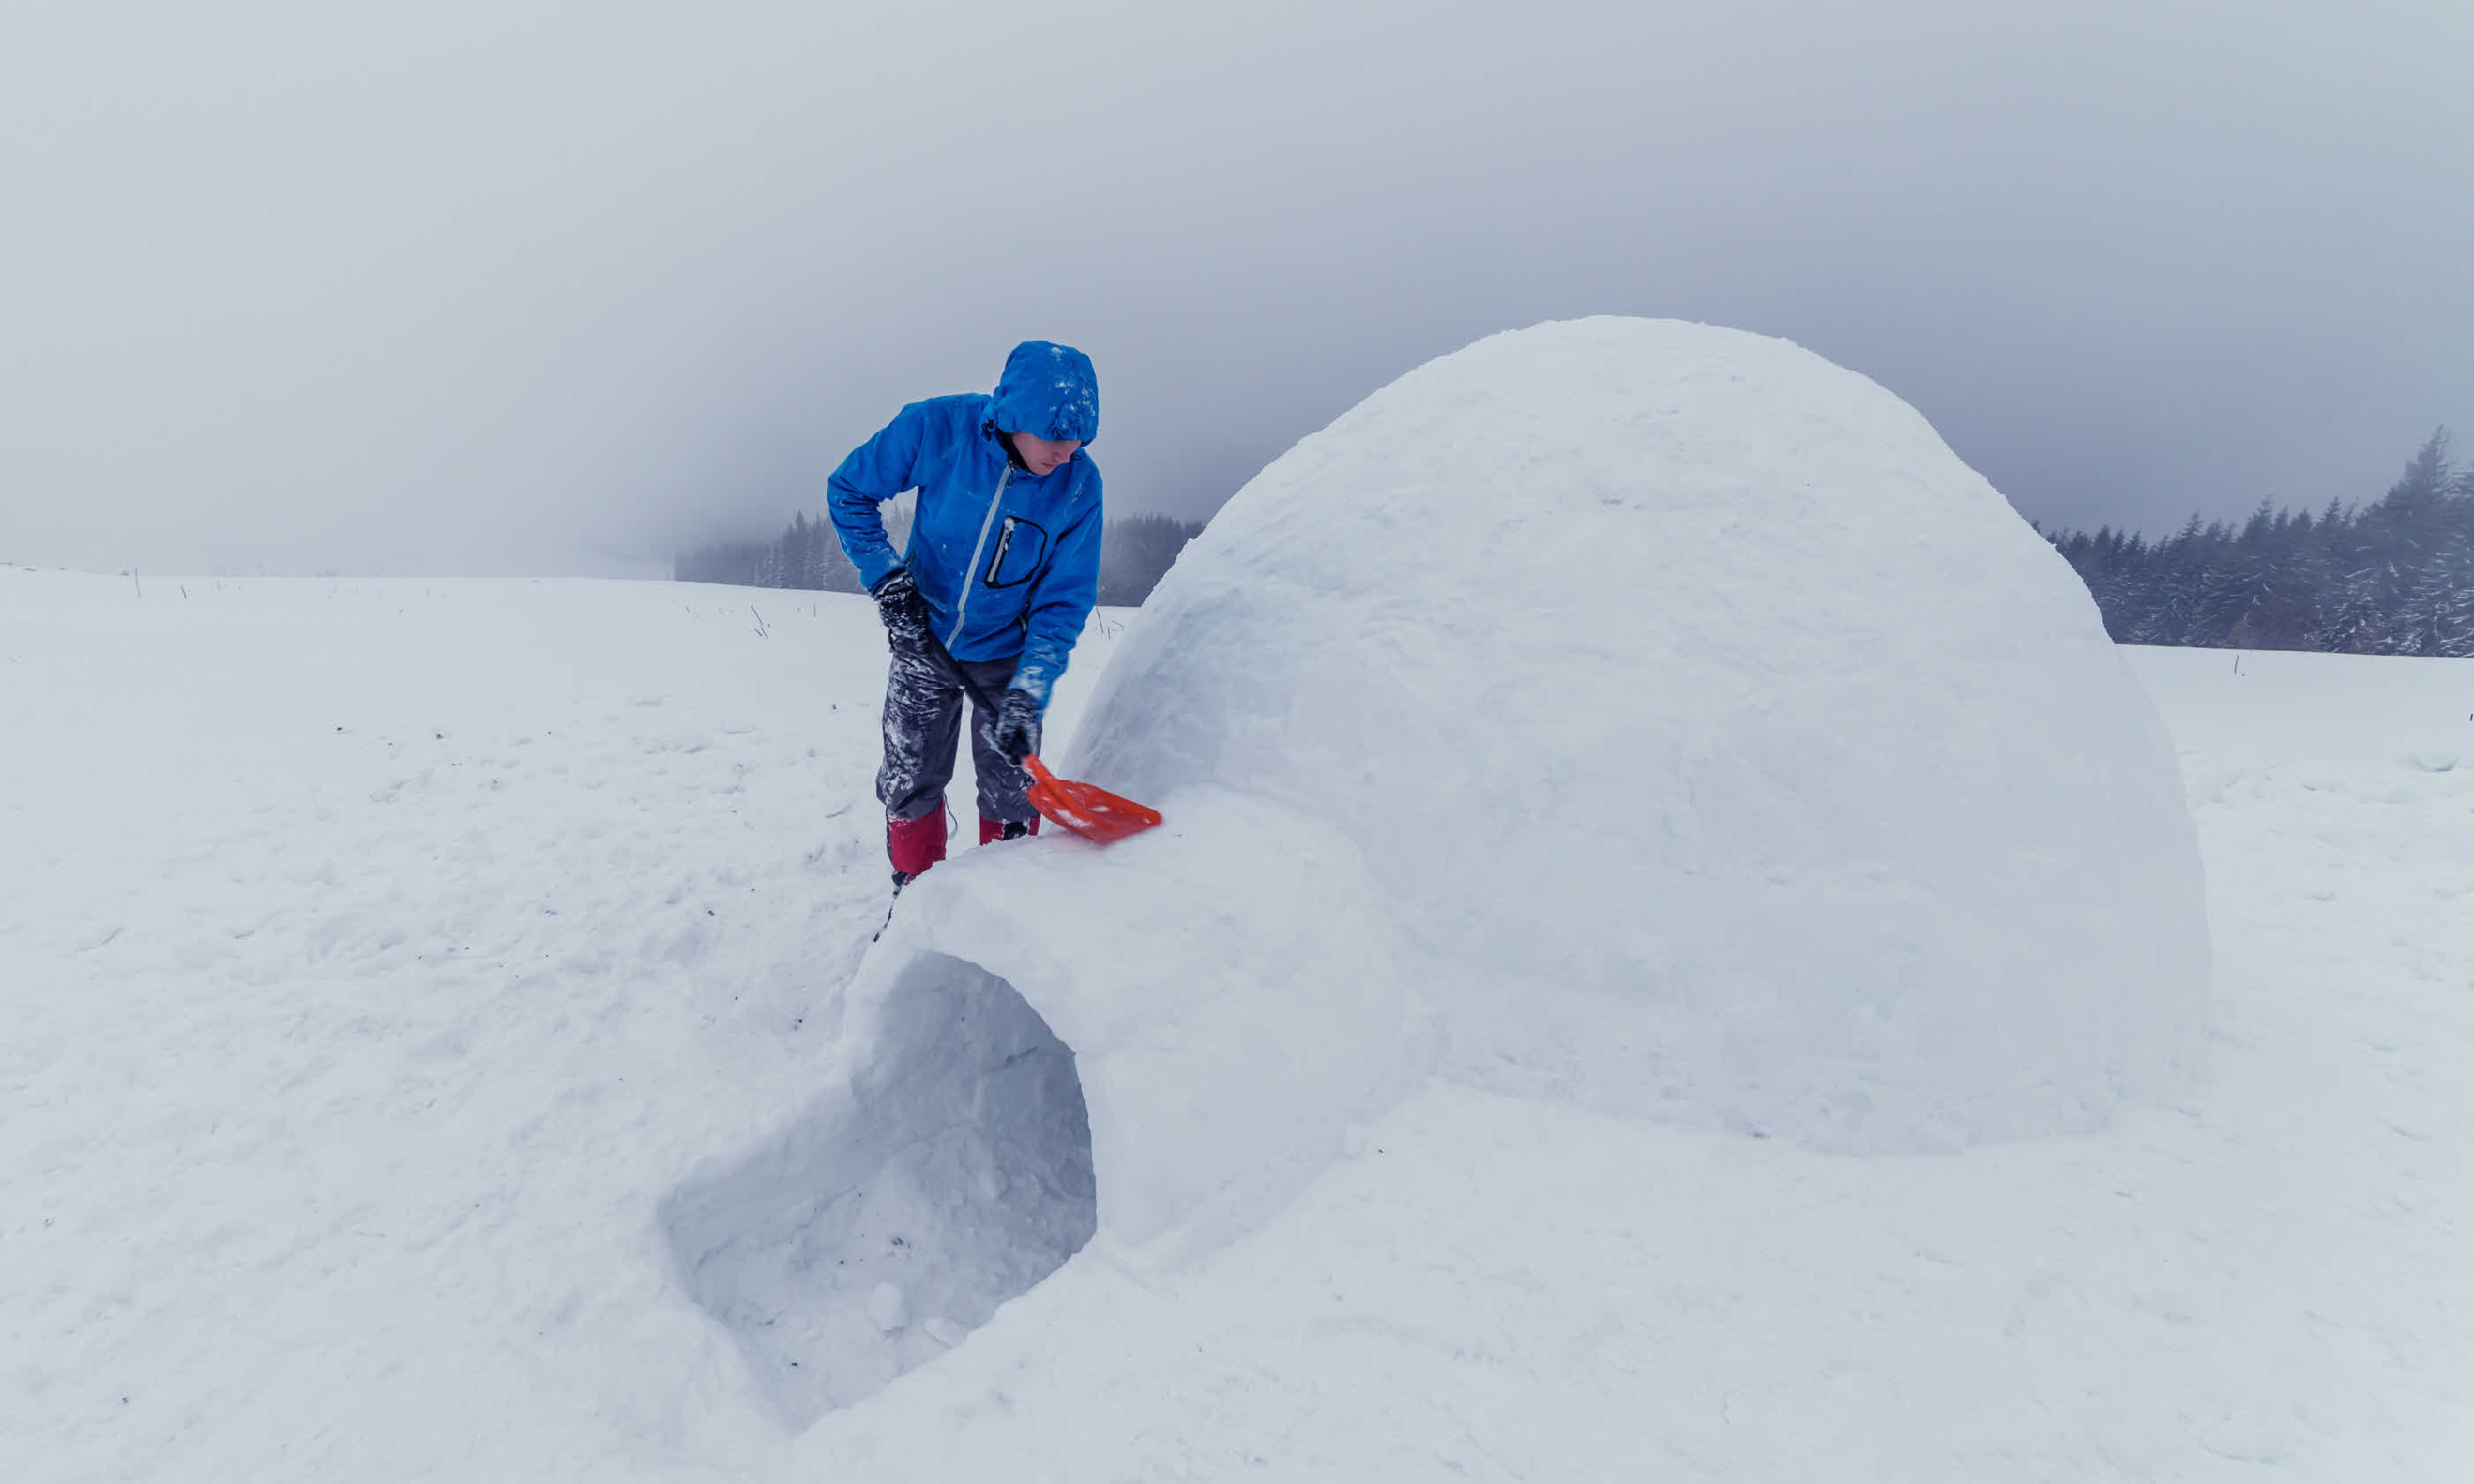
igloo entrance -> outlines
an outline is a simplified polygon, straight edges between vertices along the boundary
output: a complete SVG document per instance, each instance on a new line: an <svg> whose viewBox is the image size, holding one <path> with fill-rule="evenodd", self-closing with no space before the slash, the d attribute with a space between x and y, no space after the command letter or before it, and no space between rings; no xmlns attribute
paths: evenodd
<svg viewBox="0 0 2474 1484"><path fill-rule="evenodd" d="M740 1344L770 1400L794 1428L873 1394L898 1376L933 1358L1079 1252L1096 1230L1097 1208L1087 1111L1073 1054L1009 983L974 964L932 953L908 966L886 1001L875 1058L847 1089L821 1100L792 1126L732 1167L685 1185L666 1200L661 1220L690 1292Z"/></svg>

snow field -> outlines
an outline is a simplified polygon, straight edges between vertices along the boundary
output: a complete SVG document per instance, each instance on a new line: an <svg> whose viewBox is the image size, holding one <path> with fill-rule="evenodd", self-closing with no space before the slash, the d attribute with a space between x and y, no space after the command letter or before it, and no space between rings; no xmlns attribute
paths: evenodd
<svg viewBox="0 0 2474 1484"><path fill-rule="evenodd" d="M2205 1072L2168 1107L2127 1109L2106 1132L1922 1157L1853 1158L1432 1081L1338 1135L1339 1156L1257 1228L1171 1264L1104 1234L938 1356L810 1427L687 1265L699 1201L857 1102L838 1027L877 1015L849 992L885 898L870 772L883 651L864 603L649 584L366 582L145 582L0 570L0 985L11 1027L0 1051L0 1476L17 1480L1347 1478L2457 1481L2474 1454L2474 1119L2460 1071L2474 1061L2474 761L2438 769L2474 729L2462 666L2422 661L2195 652L2126 652L2174 733L2209 873L2218 999ZM854 1212L842 1255L862 1245L901 1297L902 1347L935 1342L936 1295L894 1267ZM1047 840L957 856L957 884L1034 848L1080 870L1109 868ZM1113 636L1099 631L1065 682L1063 730ZM963 933L977 895L954 885L937 916ZM754 1185L747 1231L790 1204ZM1080 1063L1101 1032L1051 1023ZM970 1063L917 1068L967 1090Z"/></svg>
<svg viewBox="0 0 2474 1484"><path fill-rule="evenodd" d="M775 1137L827 1084L839 989L885 909L881 814L870 793L885 651L864 600L652 584L257 580L113 580L10 570L0 591L10 724L0 730L0 970L12 1033L0 1042L0 1187L7 1190L9 1425L0 1428L0 1477L442 1477L482 1458L497 1476L568 1477L618 1445L592 1418L623 1396L630 1448L760 1436L780 1428L721 1329L682 1297L656 1207L696 1170Z"/></svg>

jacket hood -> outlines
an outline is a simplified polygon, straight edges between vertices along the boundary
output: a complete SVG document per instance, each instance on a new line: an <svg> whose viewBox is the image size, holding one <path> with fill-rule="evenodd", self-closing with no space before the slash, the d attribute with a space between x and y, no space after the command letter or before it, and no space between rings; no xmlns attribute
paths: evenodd
<svg viewBox="0 0 2474 1484"><path fill-rule="evenodd" d="M1009 355L992 399L991 419L1001 432L1029 432L1035 437L1055 441L1073 440L1087 444L1095 440L1100 420L1096 371L1086 354L1073 347L1043 341L1030 341L1017 346Z"/></svg>

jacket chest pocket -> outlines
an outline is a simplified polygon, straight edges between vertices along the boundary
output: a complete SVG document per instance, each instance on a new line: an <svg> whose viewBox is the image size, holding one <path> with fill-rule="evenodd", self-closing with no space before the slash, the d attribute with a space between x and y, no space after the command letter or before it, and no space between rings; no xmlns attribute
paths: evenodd
<svg viewBox="0 0 2474 1484"><path fill-rule="evenodd" d="M982 586L991 588L1012 587L1031 582L1041 571L1050 544L1049 533L1037 523L1010 515L1003 520L998 537L980 579Z"/></svg>

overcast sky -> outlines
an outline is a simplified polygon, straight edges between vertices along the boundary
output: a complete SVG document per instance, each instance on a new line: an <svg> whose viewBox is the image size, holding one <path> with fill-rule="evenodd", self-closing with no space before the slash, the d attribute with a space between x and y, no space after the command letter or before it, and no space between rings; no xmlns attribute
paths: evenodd
<svg viewBox="0 0 2474 1484"><path fill-rule="evenodd" d="M1074 342L1098 362L1111 510L1203 515L1282 449L1411 366L1495 329L1602 311L1708 320L1789 337L1899 392L2030 516L2170 528L2188 512L2377 495L2434 424L2474 422L2474 4L2165 0L1395 4L818 3L234 0L213 5L7 0L0 33L0 560L156 569L533 572L649 571L697 539L771 532L821 501L824 474L905 400L987 387L1017 339Z"/></svg>

